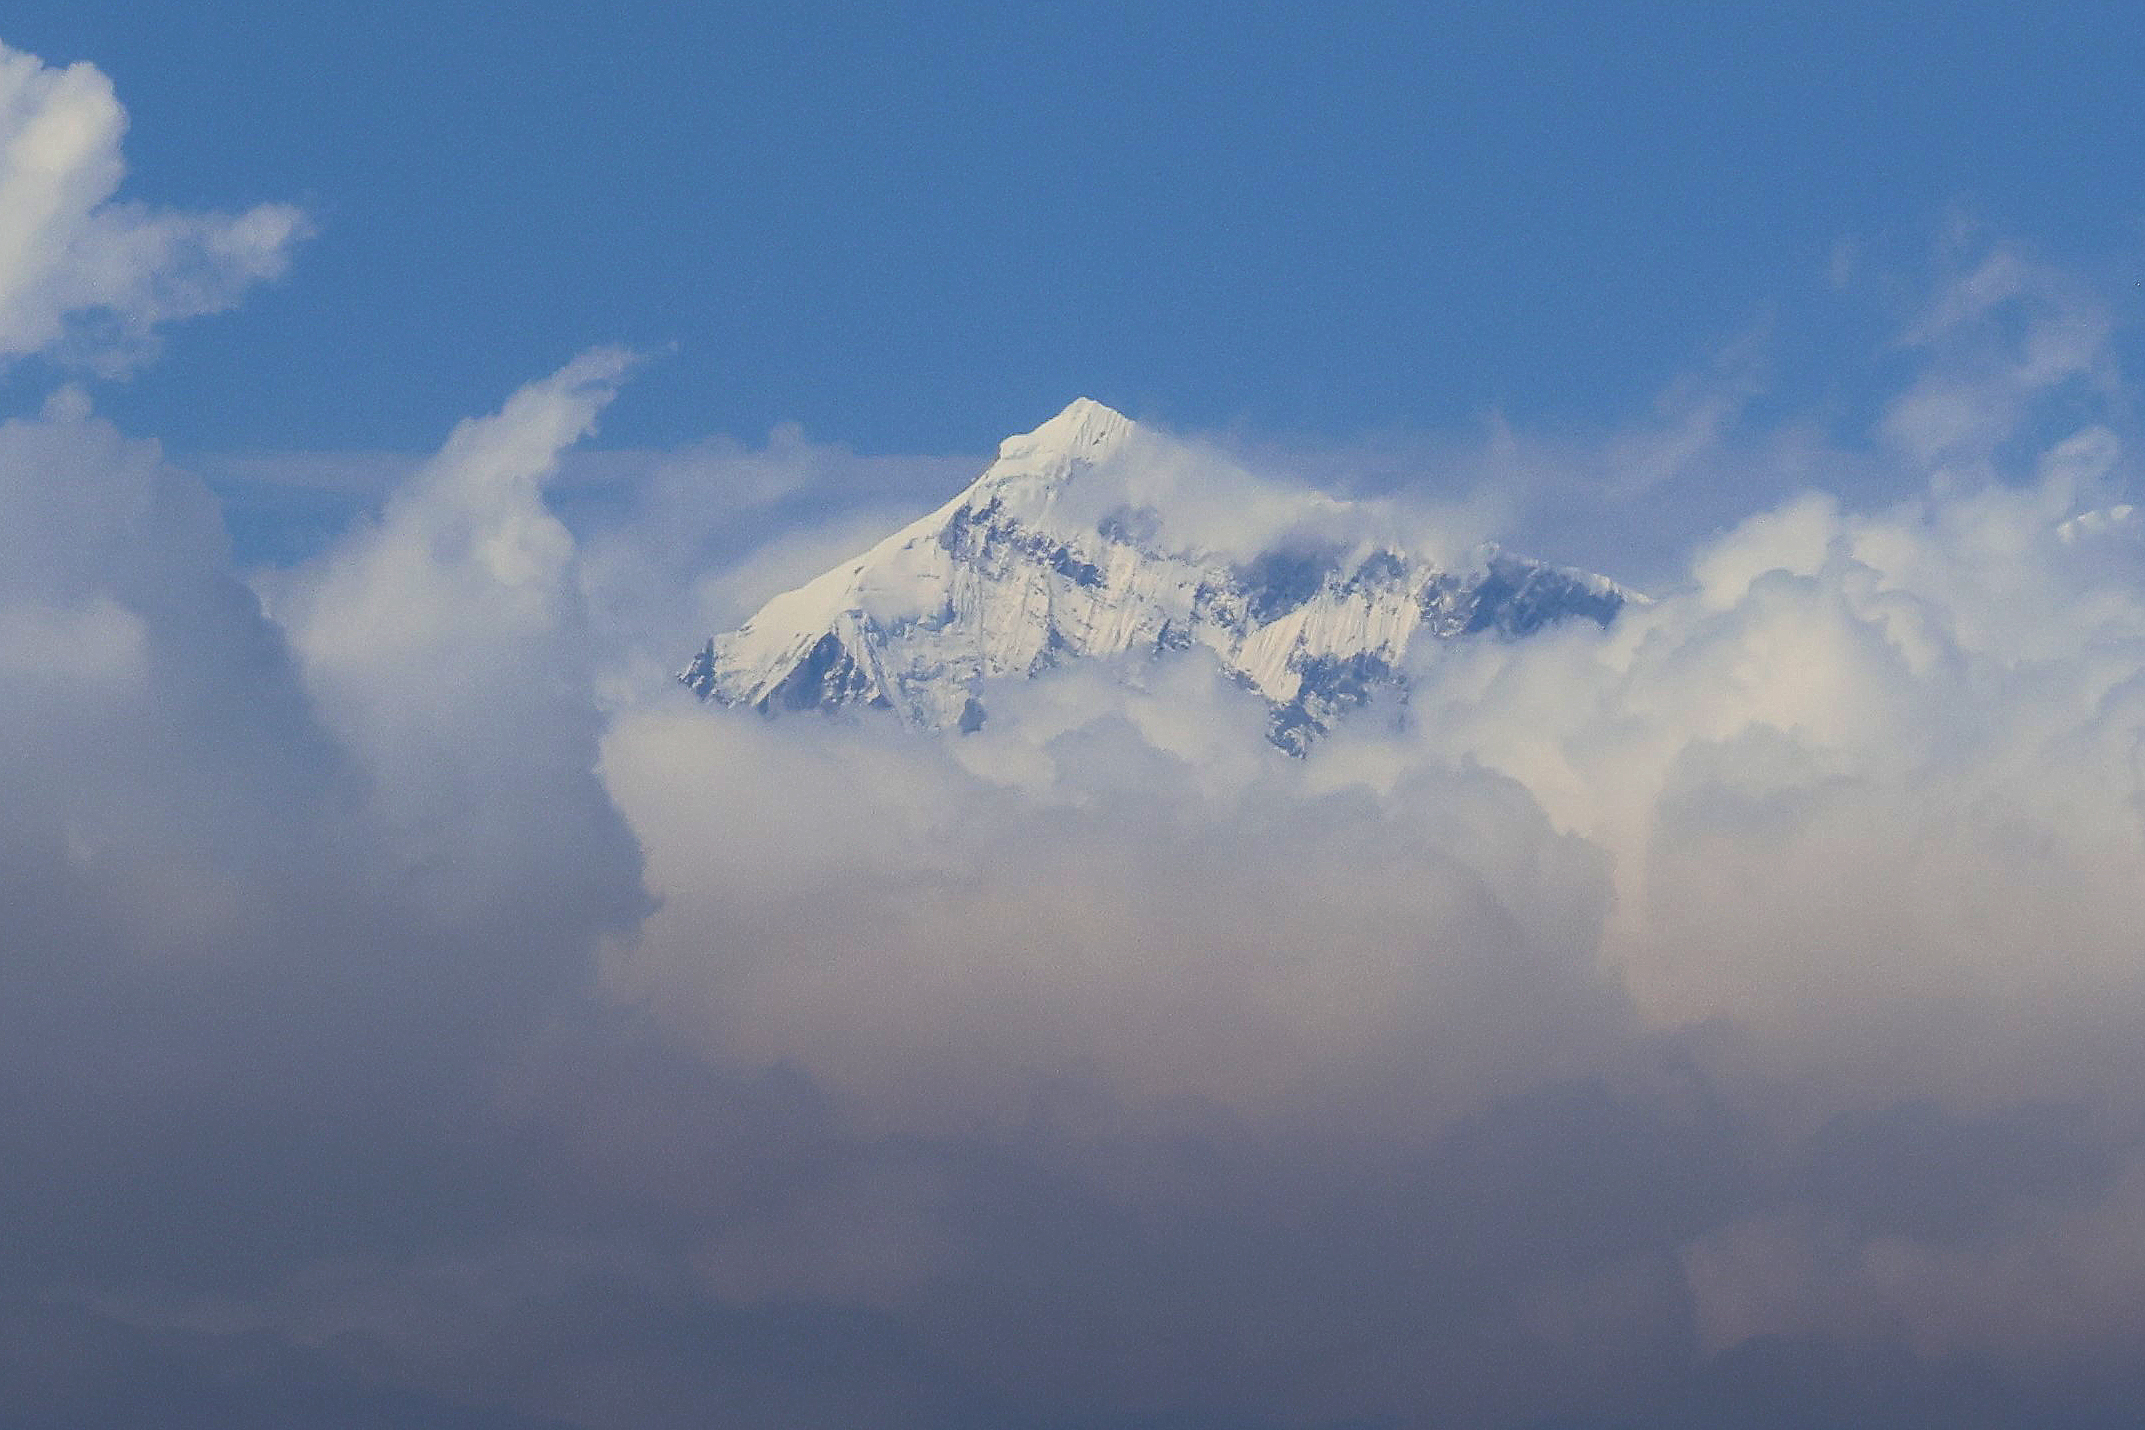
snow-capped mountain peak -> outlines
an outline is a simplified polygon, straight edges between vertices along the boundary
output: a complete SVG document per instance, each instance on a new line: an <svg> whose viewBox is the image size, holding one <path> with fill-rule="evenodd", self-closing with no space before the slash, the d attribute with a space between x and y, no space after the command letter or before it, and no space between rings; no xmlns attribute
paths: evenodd
<svg viewBox="0 0 2145 1430"><path fill-rule="evenodd" d="M1203 647L1272 705L1275 742L1299 753L1341 713L1381 685L1397 685L1396 668L1411 639L1492 633L1515 636L1570 615L1607 622L1627 597L1604 578L1542 565L1482 545L1461 570L1347 528L1351 515L1370 533L1369 509L1307 493L1277 496L1250 477L1085 397L1031 432L1006 439L995 462L950 502L803 586L773 598L737 631L712 637L680 678L705 699L767 711L855 706L886 708L923 727L970 730L984 720L984 681L1033 674L1078 658ZM1193 489L1215 513L1259 506L1267 512L1259 550L1246 558L1238 539L1201 541L1152 498Z"/></svg>
<svg viewBox="0 0 2145 1430"><path fill-rule="evenodd" d="M1061 412L1029 433L1007 437L1000 445L1000 462L1039 463L1081 460L1093 462L1107 456L1131 434L1135 425L1125 415L1092 399L1084 397L1075 399Z"/></svg>

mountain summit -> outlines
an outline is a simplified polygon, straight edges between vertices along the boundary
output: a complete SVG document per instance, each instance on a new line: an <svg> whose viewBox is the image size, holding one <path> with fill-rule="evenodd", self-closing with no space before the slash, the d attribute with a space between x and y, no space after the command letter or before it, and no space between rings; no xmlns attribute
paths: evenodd
<svg viewBox="0 0 2145 1430"><path fill-rule="evenodd" d="M1412 638L1519 637L1566 617L1607 623L1630 597L1607 579L1477 546L1456 569L1369 533L1373 508L1304 493L1280 491L1084 397L1031 432L1004 440L996 461L952 501L801 587L773 598L736 631L712 637L679 678L704 699L769 712L854 705L890 709L917 726L968 731L983 723L982 683L991 677L1030 676L1079 658L1205 647L1230 674L1270 702L1274 742L1296 754L1379 685L1398 686L1396 667Z"/></svg>

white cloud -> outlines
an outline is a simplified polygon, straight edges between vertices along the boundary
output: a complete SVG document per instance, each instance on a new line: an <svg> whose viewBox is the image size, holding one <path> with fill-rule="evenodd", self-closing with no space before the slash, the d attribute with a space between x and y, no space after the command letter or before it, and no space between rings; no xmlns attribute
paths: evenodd
<svg viewBox="0 0 2145 1430"><path fill-rule="evenodd" d="M595 667L570 533L546 507L541 486L557 473L561 451L588 434L636 358L623 350L600 348L519 391L495 415L464 421L388 502L378 520L361 522L337 545L304 567L260 578L324 723L368 775L375 807L401 857L436 881L438 897L488 907L586 901L583 912L626 918L634 856L593 773L599 717L594 702Z"/></svg>
<svg viewBox="0 0 2145 1430"><path fill-rule="evenodd" d="M1688 548L1659 600L1602 631L1581 625L1515 643L1422 648L1405 710L1373 707L1298 765L1264 749L1258 705L1191 658L1109 673L1074 669L994 694L992 723L949 747L866 723L720 716L674 698L620 709L604 734L604 779L642 845L659 910L608 957L610 986L722 1066L800 1068L869 1134L1031 1148L1066 1121L1097 1141L1052 1163L1144 1207L1171 1203L1176 1171L1128 1171L1092 1144L1238 1130L1287 1167L1430 1155L1547 1089L1597 1082L1697 1145L1654 1168L1666 1181L1747 1180L1645 1253L1558 1265L1527 1292L1568 1320L1609 1285L1659 1298L1657 1335L1693 1304L1710 1353L1765 1335L2036 1363L2141 1343L2138 1308L2093 1250L2131 1225L2135 1180L2117 1178L2145 1103L2145 973L2134 956L2145 854L2145 547L2120 497L2132 466L2107 410L2054 425L2039 399L2088 370L2072 357L1999 377L2018 397L1978 428L1969 481L1956 443L1897 443L1853 468L1860 500L1808 481ZM822 1293L841 1278L875 1305L918 1312L963 1251L938 1220L903 1259L782 1266L808 1215L710 1249L705 1274L758 1296ZM1981 304L1942 298L1919 391L1956 381L2025 288L1988 288ZM1829 1155L1827 1137L1917 1107L1964 1170L1936 1172L1877 1135ZM1594 1326L1575 1356L1655 1342ZM1539 1147L1511 1175L1559 1179ZM1958 1226L1901 1225L1965 1202ZM1858 1204L1855 1178L1908 1188ZM1851 1170L1837 1187L1817 1175L1827 1154Z"/></svg>
<svg viewBox="0 0 2145 1430"><path fill-rule="evenodd" d="M0 668L12 681L29 682L55 679L104 689L105 698L139 698L146 693L146 631L139 617L101 594L77 609L31 603L0 610Z"/></svg>
<svg viewBox="0 0 2145 1430"><path fill-rule="evenodd" d="M263 204L238 214L189 213L113 202L125 169L119 149L126 118L106 76L88 63L53 68L29 54L0 45L0 361L49 350L107 371L126 366L143 355L157 325L229 308L253 284L280 276L307 221L289 205Z"/></svg>
<svg viewBox="0 0 2145 1430"><path fill-rule="evenodd" d="M982 1109L1005 1107L1007 1078L1076 1059L1130 1094L1194 1096L1255 1113L1315 1086L1357 1086L1366 1057L1396 1058L1467 1105L1502 1085L1496 1057L1463 1071L1467 998L1506 1011L1505 974L1532 989L1538 1008L1585 1008L1588 979L1613 975L1643 1024L1663 1033L1717 1022L1738 1029L1737 1062L1714 1071L1793 1087L1807 1117L1922 1095L1966 1112L2017 1098L2097 1096L2119 1090L2145 1010L2145 977L2126 953L2142 909L2129 874L2145 856L2135 686L2145 678L2145 553L2123 525L2064 524L2113 459L2105 432L2063 442L2033 485L1934 495L1870 514L1812 495L1758 515L1693 554L1684 587L1601 633L1583 625L1520 643L1424 648L1401 727L1374 708L1299 768L1264 755L1258 707L1193 657L1122 675L1077 670L1000 693L987 730L951 747L833 721L766 724L659 706L619 716L606 736L606 778L640 838L662 908L622 966L627 982L679 1019L713 1018L713 1046L804 1066L866 1100L914 1095L906 1077L958 1073ZM1504 839L1538 851L1507 866L1486 861ZM1531 1047L1562 1067L1514 1023L1497 1048ZM1170 1010L1146 1029L1127 1009Z"/></svg>

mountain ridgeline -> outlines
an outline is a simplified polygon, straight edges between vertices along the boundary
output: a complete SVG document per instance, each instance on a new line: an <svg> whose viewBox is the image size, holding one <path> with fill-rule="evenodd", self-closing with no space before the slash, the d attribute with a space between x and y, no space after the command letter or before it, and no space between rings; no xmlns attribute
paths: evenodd
<svg viewBox="0 0 2145 1430"><path fill-rule="evenodd" d="M774 597L738 630L712 637L679 678L704 699L768 712L876 707L926 729L973 731L985 721L986 680L1033 676L1075 660L1200 647L1269 703L1273 742L1299 755L1349 709L1403 684L1397 668L1412 639L1520 638L1550 623L1575 618L1606 624L1632 596L1605 578L1525 559L1485 544L1451 567L1387 541L1347 535L1356 507L1332 498L1214 491L1203 474L1202 508L1261 512L1274 534L1254 552L1184 537L1167 506L1167 484L1143 480L1143 473L1197 471L1189 448L1084 398L1033 432L1006 440L995 463L954 500L796 590Z"/></svg>

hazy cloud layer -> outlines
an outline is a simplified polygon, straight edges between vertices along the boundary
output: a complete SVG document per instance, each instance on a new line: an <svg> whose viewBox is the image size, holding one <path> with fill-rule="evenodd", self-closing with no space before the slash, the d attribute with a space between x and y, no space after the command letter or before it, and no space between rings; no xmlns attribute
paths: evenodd
<svg viewBox="0 0 2145 1430"><path fill-rule="evenodd" d="M970 462L860 458L783 431L758 450L717 443L591 475L571 454L629 375L630 354L593 351L467 422L311 560L242 578L208 489L67 393L0 426L0 1103L0 1425L277 1426L2127 1425L2137 1421L2145 1340L2145 992L2136 950L2145 808L2145 534L2133 512L2127 393L2091 292L2021 252L1962 246L1898 349L1913 366L1858 438L1752 416L1759 367L1735 354L1598 443L1504 431L1433 472L1368 478L1381 523L1469 538L1499 510L1524 534L1557 496L1623 518L1709 493L1650 553L1657 599L1610 627L1419 651L1408 698L1373 705L1302 762L1265 744L1265 709L1196 655L1064 672L994 692L984 732L946 742L863 720L766 720L700 708L668 680L702 632L959 486ZM88 137L58 166L82 233L106 224L118 113L97 75L4 55L18 136L48 122ZM1318 505L1284 462L1214 442L1127 489L1194 497L1258 472L1259 506L1172 501L1190 536L1219 547L1297 530ZM69 344L79 247L63 222L0 262L6 352Z"/></svg>

